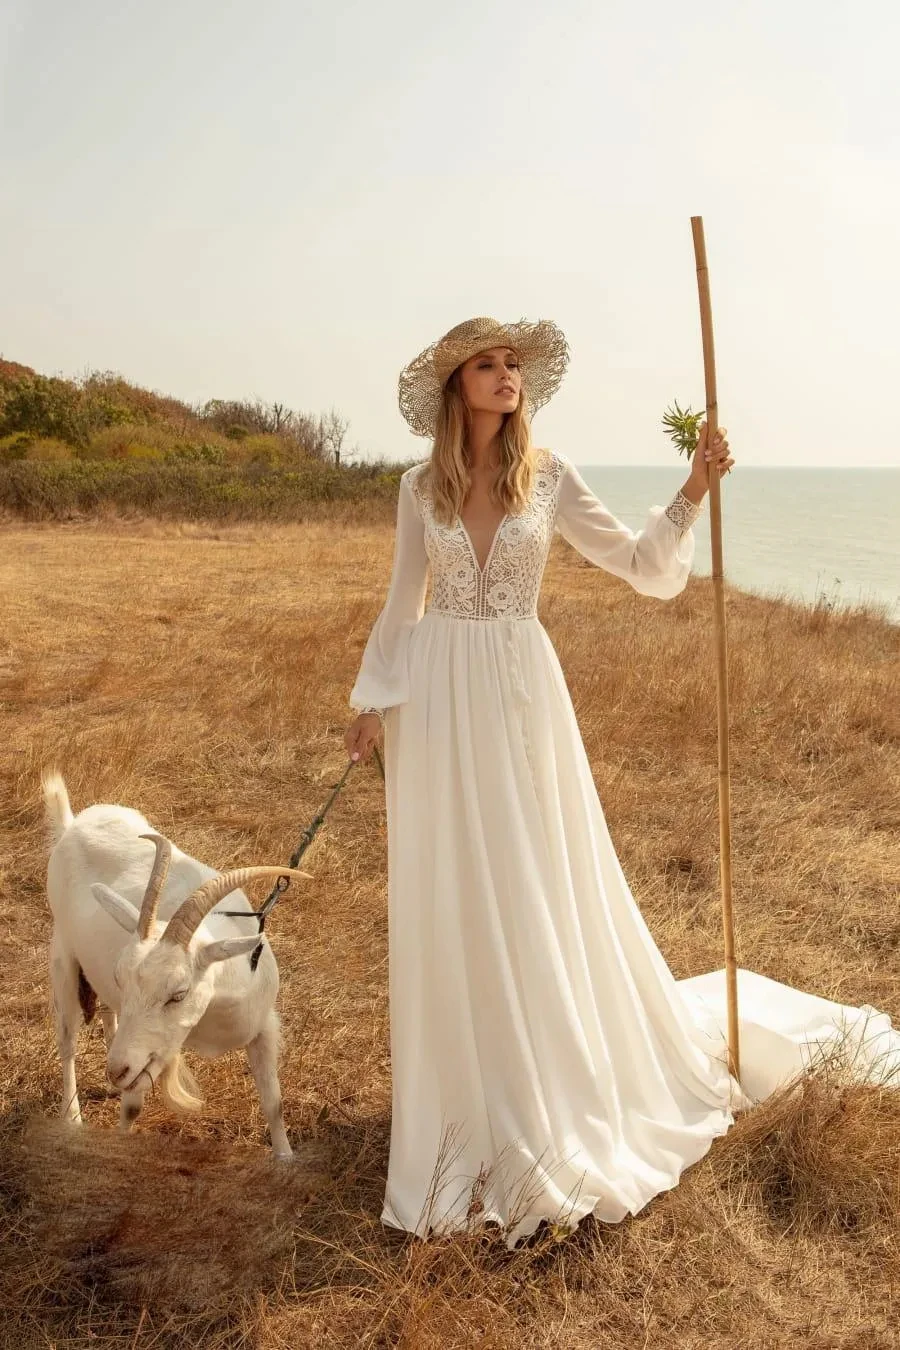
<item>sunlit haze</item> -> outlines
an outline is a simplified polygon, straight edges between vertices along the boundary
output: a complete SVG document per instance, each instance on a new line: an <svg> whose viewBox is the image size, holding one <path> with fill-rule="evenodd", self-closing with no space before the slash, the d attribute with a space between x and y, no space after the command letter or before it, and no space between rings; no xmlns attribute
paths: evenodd
<svg viewBox="0 0 900 1350"><path fill-rule="evenodd" d="M885 0L848 4L592 3L570 0L432 5L401 0L309 5L156 1L152 6L7 0L0 15L3 82L0 242L4 259L0 354L49 374L76 376L96 367L187 400L258 397L314 413L334 408L349 419L348 449L398 460L425 457L429 443L410 434L396 407L398 370L441 332L470 316L553 318L568 334L572 363L558 395L534 420L535 439L584 464L671 463L675 455L659 424L672 400L700 409L704 396L691 215L704 218L718 359L720 415L740 465L887 465L900 463L900 431L891 393L898 372L900 189L899 9Z"/></svg>

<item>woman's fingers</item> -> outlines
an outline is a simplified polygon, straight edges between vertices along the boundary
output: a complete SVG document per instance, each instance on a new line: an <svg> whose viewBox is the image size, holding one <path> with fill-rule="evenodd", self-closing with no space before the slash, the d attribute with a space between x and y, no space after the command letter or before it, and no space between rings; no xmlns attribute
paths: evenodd
<svg viewBox="0 0 900 1350"><path fill-rule="evenodd" d="M369 758L376 739L367 730L364 723L354 723L348 730L345 736L345 744L349 757L355 761L365 761Z"/></svg>
<svg viewBox="0 0 900 1350"><path fill-rule="evenodd" d="M718 427L712 442L708 443L708 424L704 420L699 427L699 435L698 450L702 445L703 451L703 460L708 470L713 463L719 475L729 472L735 461L730 455L726 427Z"/></svg>
<svg viewBox="0 0 900 1350"><path fill-rule="evenodd" d="M701 426L701 443L704 443L704 453L703 457L708 469L713 463L719 475L729 472L735 461L729 452L729 443L727 439L727 428L723 427L718 428L711 444L706 443L707 437L708 424L704 422Z"/></svg>

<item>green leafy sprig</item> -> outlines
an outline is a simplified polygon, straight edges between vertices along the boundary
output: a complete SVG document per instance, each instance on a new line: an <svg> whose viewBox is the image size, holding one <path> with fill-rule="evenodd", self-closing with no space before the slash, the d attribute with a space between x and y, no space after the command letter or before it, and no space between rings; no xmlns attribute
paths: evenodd
<svg viewBox="0 0 900 1350"><path fill-rule="evenodd" d="M683 453L690 459L699 441L699 427L705 417L705 411L693 413L689 407L683 411L675 400L674 409L667 409L662 420L665 432L671 439L679 455Z"/></svg>

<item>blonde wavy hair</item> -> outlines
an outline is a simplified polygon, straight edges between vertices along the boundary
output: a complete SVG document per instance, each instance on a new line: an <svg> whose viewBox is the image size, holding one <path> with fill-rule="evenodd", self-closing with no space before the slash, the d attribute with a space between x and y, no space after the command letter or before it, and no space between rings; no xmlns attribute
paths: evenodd
<svg viewBox="0 0 900 1350"><path fill-rule="evenodd" d="M467 445L471 422L471 413L463 398L460 375L461 367L456 367L444 386L427 476L435 519L446 527L452 525L459 515L471 485L470 462ZM536 453L531 440L530 413L526 395L523 388L516 409L505 415L499 435L500 470L490 496L511 516L525 509L531 494L536 462Z"/></svg>

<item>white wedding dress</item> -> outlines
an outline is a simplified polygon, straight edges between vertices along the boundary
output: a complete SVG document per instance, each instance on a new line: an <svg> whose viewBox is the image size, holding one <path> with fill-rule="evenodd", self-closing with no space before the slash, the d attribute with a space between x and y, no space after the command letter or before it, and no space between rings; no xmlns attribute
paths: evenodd
<svg viewBox="0 0 900 1350"><path fill-rule="evenodd" d="M679 492L667 508L653 506L644 529L634 532L609 513L566 458L540 449L532 497L524 513L501 520L482 570L464 525L440 526L431 511L423 461L401 476L393 570L387 599L368 639L350 705L383 710L388 838L390 1040L393 1084L391 1139L383 1223L423 1235L465 1227L473 1216L502 1224L510 1248L545 1218L571 1226L589 1212L616 1222L671 1187L744 1110L809 1063L817 1045L849 1034L870 1075L900 1074L900 1036L884 1013L838 1005L741 969L738 975L742 1088L727 1072L724 971L676 981L632 896L609 834L558 657L535 609L554 529L591 562L627 580L639 593L665 600L684 589L695 553L692 524L700 510ZM429 570L432 602L424 608Z"/></svg>

